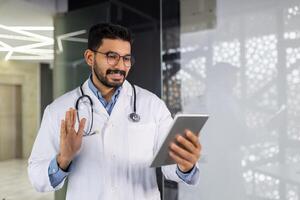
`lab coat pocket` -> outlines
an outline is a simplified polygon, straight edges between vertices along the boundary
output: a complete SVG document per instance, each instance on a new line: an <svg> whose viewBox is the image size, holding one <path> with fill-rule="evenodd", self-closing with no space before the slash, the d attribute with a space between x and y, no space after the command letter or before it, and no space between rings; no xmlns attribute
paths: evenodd
<svg viewBox="0 0 300 200"><path fill-rule="evenodd" d="M128 125L129 150L129 152L131 163L146 165L150 164L150 162L153 156L154 142L156 128L155 123L149 123L143 124L133 123Z"/></svg>

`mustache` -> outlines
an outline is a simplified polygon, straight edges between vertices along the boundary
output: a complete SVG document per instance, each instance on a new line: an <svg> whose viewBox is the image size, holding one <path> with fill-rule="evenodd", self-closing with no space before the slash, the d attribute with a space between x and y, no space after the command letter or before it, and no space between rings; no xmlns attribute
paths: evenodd
<svg viewBox="0 0 300 200"><path fill-rule="evenodd" d="M124 76L125 78L126 72L123 70L119 70L115 69L117 70L108 69L106 72L106 75L111 74L119 74Z"/></svg>

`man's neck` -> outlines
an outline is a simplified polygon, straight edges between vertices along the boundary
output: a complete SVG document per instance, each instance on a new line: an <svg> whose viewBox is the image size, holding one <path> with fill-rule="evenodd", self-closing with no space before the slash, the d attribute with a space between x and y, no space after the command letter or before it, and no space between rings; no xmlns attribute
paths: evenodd
<svg viewBox="0 0 300 200"><path fill-rule="evenodd" d="M107 87L100 82L95 76L92 76L92 81L95 86L101 94L104 99L108 102L112 99L111 98L113 95L115 91L115 88L114 87L108 88L110 87Z"/></svg>

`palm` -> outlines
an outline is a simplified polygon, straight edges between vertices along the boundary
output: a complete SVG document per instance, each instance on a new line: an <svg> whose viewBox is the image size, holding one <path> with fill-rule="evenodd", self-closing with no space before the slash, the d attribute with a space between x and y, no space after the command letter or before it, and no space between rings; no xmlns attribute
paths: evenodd
<svg viewBox="0 0 300 200"><path fill-rule="evenodd" d="M68 151L68 154L73 154L73 152L77 152L80 149L82 141L82 138L77 136L79 134L75 131L74 127L66 136L61 143L61 149L62 151L67 153Z"/></svg>
<svg viewBox="0 0 300 200"><path fill-rule="evenodd" d="M76 110L72 109L70 109L70 110L66 112L65 122L64 120L62 120L61 127L61 135L60 150L60 154L65 158L69 160L72 160L77 152L78 152L81 146L82 142L83 130L85 122L85 119L80 120L78 131L75 130L76 114Z"/></svg>

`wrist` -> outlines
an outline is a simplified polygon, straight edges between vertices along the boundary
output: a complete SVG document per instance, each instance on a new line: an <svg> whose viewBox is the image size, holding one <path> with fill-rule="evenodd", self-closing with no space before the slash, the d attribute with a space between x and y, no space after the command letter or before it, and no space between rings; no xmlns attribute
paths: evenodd
<svg viewBox="0 0 300 200"><path fill-rule="evenodd" d="M188 174L189 173L194 169L195 165L194 165L189 169L184 169L186 170L181 169L179 165L177 165L179 171L183 173L184 174Z"/></svg>
<svg viewBox="0 0 300 200"><path fill-rule="evenodd" d="M60 168L64 171L67 171L68 168L72 160L72 159L66 157L61 155L62 154L58 154L57 157L57 161L59 168Z"/></svg>

